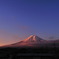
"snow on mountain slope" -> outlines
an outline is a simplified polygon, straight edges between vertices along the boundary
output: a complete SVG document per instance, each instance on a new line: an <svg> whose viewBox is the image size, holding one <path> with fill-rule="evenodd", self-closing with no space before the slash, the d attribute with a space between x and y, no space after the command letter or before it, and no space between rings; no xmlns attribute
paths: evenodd
<svg viewBox="0 0 59 59"><path fill-rule="evenodd" d="M31 35L31 36L23 40L25 42L38 42L36 43L43 41L44 41L44 40L35 35Z"/></svg>

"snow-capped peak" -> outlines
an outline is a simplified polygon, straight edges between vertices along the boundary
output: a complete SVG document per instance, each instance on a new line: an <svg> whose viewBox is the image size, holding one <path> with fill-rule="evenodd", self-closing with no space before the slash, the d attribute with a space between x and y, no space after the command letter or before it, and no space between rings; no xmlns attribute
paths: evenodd
<svg viewBox="0 0 59 59"><path fill-rule="evenodd" d="M40 46L38 45L42 43L42 44L46 41L44 40L39 37L35 35L32 35L27 38L19 42L9 45L6 46L10 47L14 47L27 46Z"/></svg>
<svg viewBox="0 0 59 59"><path fill-rule="evenodd" d="M31 35L31 36L24 40L22 41L27 42L37 42L42 40L44 40L35 35Z"/></svg>

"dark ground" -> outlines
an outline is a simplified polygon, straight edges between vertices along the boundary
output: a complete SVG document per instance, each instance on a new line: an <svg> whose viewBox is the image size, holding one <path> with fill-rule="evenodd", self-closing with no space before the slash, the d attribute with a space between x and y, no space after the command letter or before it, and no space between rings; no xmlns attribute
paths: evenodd
<svg viewBox="0 0 59 59"><path fill-rule="evenodd" d="M25 47L21 48L12 48L6 47L8 48L0 48L0 59L58 59L59 53L59 48L50 47L52 48L48 47L50 48L46 47L48 48L43 47L45 48L42 47L38 48L39 47L35 48L31 48L29 47L23 48Z"/></svg>

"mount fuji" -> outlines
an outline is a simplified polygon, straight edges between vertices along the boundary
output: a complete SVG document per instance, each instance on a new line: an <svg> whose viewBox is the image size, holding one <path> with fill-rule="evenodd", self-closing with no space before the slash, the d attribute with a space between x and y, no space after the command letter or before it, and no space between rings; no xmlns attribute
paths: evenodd
<svg viewBox="0 0 59 59"><path fill-rule="evenodd" d="M5 47L43 47L41 46L46 47L53 47L54 45L59 46L58 41L59 43L59 40L55 40L51 41L49 40L45 40L35 35L32 35L27 38L16 43L4 46Z"/></svg>
<svg viewBox="0 0 59 59"><path fill-rule="evenodd" d="M29 47L30 45L30 47L39 46L44 45L42 44L46 43L46 40L43 39L35 35L32 35L27 38L16 43L4 46L5 47L25 47L25 46Z"/></svg>

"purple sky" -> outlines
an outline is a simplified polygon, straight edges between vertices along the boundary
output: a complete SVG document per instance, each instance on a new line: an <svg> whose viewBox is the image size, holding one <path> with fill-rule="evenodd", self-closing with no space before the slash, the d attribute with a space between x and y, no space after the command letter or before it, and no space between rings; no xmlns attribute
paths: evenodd
<svg viewBox="0 0 59 59"><path fill-rule="evenodd" d="M50 40L52 39L50 38L55 39L59 38L59 1L57 0L0 0L0 45L9 44L20 41L21 40L28 37L28 36L33 35L33 34L43 38L47 40L47 39L51 39Z"/></svg>

